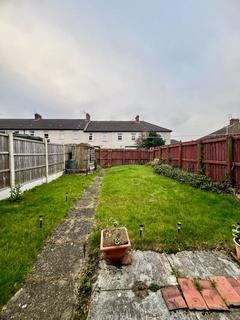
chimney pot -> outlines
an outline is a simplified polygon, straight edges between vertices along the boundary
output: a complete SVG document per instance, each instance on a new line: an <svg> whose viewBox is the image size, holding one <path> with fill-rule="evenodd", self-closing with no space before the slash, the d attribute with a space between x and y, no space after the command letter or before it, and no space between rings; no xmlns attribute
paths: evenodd
<svg viewBox="0 0 240 320"><path fill-rule="evenodd" d="M36 113L34 115L34 120L37 120L35 121L42 119L42 116L40 114Z"/></svg>
<svg viewBox="0 0 240 320"><path fill-rule="evenodd" d="M230 119L230 125L234 125L239 123L239 119L238 118L232 119L234 118Z"/></svg>
<svg viewBox="0 0 240 320"><path fill-rule="evenodd" d="M86 121L89 122L90 122L90 120L91 118L89 113L86 113Z"/></svg>
<svg viewBox="0 0 240 320"><path fill-rule="evenodd" d="M140 119L138 114L135 118L135 120L138 124L140 121Z"/></svg>

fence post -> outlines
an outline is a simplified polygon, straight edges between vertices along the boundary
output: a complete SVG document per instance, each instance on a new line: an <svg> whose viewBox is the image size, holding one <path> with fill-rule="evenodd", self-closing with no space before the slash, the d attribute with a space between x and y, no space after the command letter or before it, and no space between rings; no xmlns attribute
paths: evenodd
<svg viewBox="0 0 240 320"><path fill-rule="evenodd" d="M182 169L182 141L180 141L179 146L179 165L178 163L180 169L181 167Z"/></svg>
<svg viewBox="0 0 240 320"><path fill-rule="evenodd" d="M197 144L197 173L201 174L205 174L201 171L203 171L203 159L204 161L203 156L204 158L203 149L203 144L201 140L199 140Z"/></svg>
<svg viewBox="0 0 240 320"><path fill-rule="evenodd" d="M123 149L122 154L122 165L125 165L125 151L126 153L125 149Z"/></svg>
<svg viewBox="0 0 240 320"><path fill-rule="evenodd" d="M63 146L63 172L65 169L65 164L66 160L65 153L65 144L61 145Z"/></svg>
<svg viewBox="0 0 240 320"><path fill-rule="evenodd" d="M233 168L233 140L231 135L229 135L226 140L227 148L227 176L230 180L232 183L234 179Z"/></svg>
<svg viewBox="0 0 240 320"><path fill-rule="evenodd" d="M167 157L166 161L167 159L167 164L171 164L170 153L170 149L168 144L167 147Z"/></svg>
<svg viewBox="0 0 240 320"><path fill-rule="evenodd" d="M48 143L46 137L44 141L45 145L45 158L46 174L46 181L48 184L49 180L49 172L48 157Z"/></svg>
<svg viewBox="0 0 240 320"><path fill-rule="evenodd" d="M8 139L9 145L8 143L9 155L9 161L10 179L10 186L11 188L15 187L15 171L14 154L14 147L13 132L9 131L8 134Z"/></svg>

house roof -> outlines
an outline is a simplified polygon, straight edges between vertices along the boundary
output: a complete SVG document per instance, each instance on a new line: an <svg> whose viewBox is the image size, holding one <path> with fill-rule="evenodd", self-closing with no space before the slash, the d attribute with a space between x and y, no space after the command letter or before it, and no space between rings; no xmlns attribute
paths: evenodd
<svg viewBox="0 0 240 320"><path fill-rule="evenodd" d="M147 132L151 131L164 132L171 132L171 130L162 127L143 121L135 122L137 121L92 121L90 122L89 122L85 130L87 132Z"/></svg>
<svg viewBox="0 0 240 320"><path fill-rule="evenodd" d="M171 139L170 142L170 144L179 144L179 141L175 139Z"/></svg>
<svg viewBox="0 0 240 320"><path fill-rule="evenodd" d="M36 120L32 119L24 119L18 118L20 119L0 119L0 129L3 130L62 130L60 129L67 130L82 130L85 128L86 124L86 120L84 119L40 119Z"/></svg>
<svg viewBox="0 0 240 320"><path fill-rule="evenodd" d="M232 134L239 134L240 132L240 124L239 119L232 119L234 120L230 120L230 124L213 132L206 136L205 137L221 135Z"/></svg>
<svg viewBox="0 0 240 320"><path fill-rule="evenodd" d="M84 127L86 132L147 132L151 131L164 132L171 132L171 130L143 121L135 122L137 121L92 121L88 122L84 119L40 119L36 120L32 119L20 119L0 119L0 130L84 130Z"/></svg>

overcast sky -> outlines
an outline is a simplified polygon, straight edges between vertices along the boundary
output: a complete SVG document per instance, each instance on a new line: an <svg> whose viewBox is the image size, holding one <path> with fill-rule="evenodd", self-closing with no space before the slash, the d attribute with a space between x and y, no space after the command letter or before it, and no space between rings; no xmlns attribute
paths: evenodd
<svg viewBox="0 0 240 320"><path fill-rule="evenodd" d="M240 117L240 0L234 0L84 0L0 0L0 117L33 117L34 112L41 113L43 117L84 118L84 111L90 113L93 120L131 120L139 113L141 119L172 129L174 138L187 140L199 137L226 125L230 114L234 117Z"/></svg>

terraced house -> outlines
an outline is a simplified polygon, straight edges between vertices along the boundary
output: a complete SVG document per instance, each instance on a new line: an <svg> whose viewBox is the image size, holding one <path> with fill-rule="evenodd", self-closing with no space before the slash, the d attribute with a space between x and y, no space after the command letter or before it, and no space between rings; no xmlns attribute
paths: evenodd
<svg viewBox="0 0 240 320"><path fill-rule="evenodd" d="M87 143L93 146L104 148L125 148L130 147L134 148L136 145L136 140L142 135L147 135L150 131L154 131L161 135L166 144L170 144L171 136L171 130L140 120L139 116L136 116L134 121L92 121L88 112L85 119L44 119L40 114L36 113L33 119L0 119L0 130L5 132L10 130L20 134L27 134L33 136L38 136L44 138L48 138L52 142L67 144L72 143Z"/></svg>

